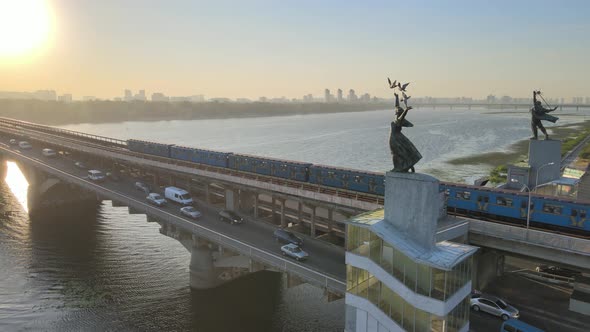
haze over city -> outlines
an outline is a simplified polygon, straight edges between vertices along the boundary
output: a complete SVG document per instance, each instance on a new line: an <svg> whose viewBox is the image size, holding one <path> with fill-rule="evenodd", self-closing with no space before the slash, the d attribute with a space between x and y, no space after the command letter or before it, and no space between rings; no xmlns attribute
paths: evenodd
<svg viewBox="0 0 590 332"><path fill-rule="evenodd" d="M99 98L122 96L123 89L143 89L173 96L189 96L202 94L208 97L246 98L257 100L260 96L298 98L308 94L321 97L325 88L366 92L373 96L390 97L385 80L387 76L412 82L413 93L417 96L450 97L463 96L484 99L488 94L530 97L530 89L541 89L551 97L587 96L586 80L590 72L587 63L590 3L583 1L531 1L482 3L470 1L420 1L412 2L370 1L355 3L336 1L273 2L269 1L124 1L26 1L2 1L0 32L5 47L0 48L0 91L30 91L50 89L79 96L95 96Z"/></svg>

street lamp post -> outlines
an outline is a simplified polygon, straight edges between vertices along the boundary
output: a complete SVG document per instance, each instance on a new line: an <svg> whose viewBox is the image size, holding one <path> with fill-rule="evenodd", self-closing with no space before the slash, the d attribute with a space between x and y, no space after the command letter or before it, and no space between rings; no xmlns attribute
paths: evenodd
<svg viewBox="0 0 590 332"><path fill-rule="evenodd" d="M536 177L534 189L535 191L537 190L538 180L539 173L543 167L552 165L556 164L554 162L551 162L544 164L539 167L536 172Z"/></svg>
<svg viewBox="0 0 590 332"><path fill-rule="evenodd" d="M530 223L530 216L531 198L531 192L529 187L525 184L521 183L516 179L511 179L511 182L520 184L527 189L528 193L528 199L527 214L526 223L527 235Z"/></svg>

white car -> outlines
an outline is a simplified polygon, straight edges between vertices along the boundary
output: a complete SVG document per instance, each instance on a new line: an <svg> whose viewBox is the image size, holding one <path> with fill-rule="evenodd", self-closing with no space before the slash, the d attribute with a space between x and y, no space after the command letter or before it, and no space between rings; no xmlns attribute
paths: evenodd
<svg viewBox="0 0 590 332"><path fill-rule="evenodd" d="M96 182L101 182L105 180L106 178L104 174L101 171L97 170L89 170L88 173L88 179L89 179Z"/></svg>
<svg viewBox="0 0 590 332"><path fill-rule="evenodd" d="M501 299L494 296L487 295L483 294L478 294L476 293L471 295L470 306L475 311L481 311L486 312L499 317L505 321L511 318L518 319L520 315L518 309L511 306Z"/></svg>
<svg viewBox="0 0 590 332"><path fill-rule="evenodd" d="M46 157L51 158L56 156L56 154L55 150L47 148L45 148L42 150L42 154Z"/></svg>
<svg viewBox="0 0 590 332"><path fill-rule="evenodd" d="M284 256L288 256L293 258L299 261L307 259L310 256L298 246L295 244L288 244L281 247L281 251L283 255Z"/></svg>
<svg viewBox="0 0 590 332"><path fill-rule="evenodd" d="M18 142L20 143L18 144L21 149L26 150L31 149L32 147L32 146L29 142L25 141L20 141L22 142Z"/></svg>
<svg viewBox="0 0 590 332"><path fill-rule="evenodd" d="M12 145L17 145L18 143L16 139L10 139L9 144Z"/></svg>
<svg viewBox="0 0 590 332"><path fill-rule="evenodd" d="M187 206L180 208L181 214L191 218L194 219L201 217L201 212L200 212L193 207L191 206Z"/></svg>
<svg viewBox="0 0 590 332"><path fill-rule="evenodd" d="M166 205L167 201L167 200L163 198L160 194L156 193L150 193L146 198L147 201L152 204L158 206L162 206Z"/></svg>

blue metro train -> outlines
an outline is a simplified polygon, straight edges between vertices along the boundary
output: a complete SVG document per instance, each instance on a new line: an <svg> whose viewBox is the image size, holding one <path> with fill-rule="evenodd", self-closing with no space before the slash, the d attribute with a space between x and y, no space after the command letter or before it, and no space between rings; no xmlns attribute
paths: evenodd
<svg viewBox="0 0 590 332"><path fill-rule="evenodd" d="M440 190L445 193L448 211L467 216L480 216L515 224L526 225L527 209L529 194L525 192L479 187L461 184L441 183ZM586 237L590 236L590 222L587 215L590 208L590 203L556 197L531 194L530 221L531 227L544 228L571 234L578 234Z"/></svg>
<svg viewBox="0 0 590 332"><path fill-rule="evenodd" d="M381 196L384 196L384 174L380 173L347 169L301 162L264 158L256 156L215 151L128 139L127 144L130 151L191 162L281 178ZM487 218L514 224L522 225L526 224L528 193L473 186L461 184L441 183L440 191L445 193L448 210L462 215ZM531 194L530 220L531 226L590 237L590 221L586 220L590 207L590 203L551 197L547 197Z"/></svg>

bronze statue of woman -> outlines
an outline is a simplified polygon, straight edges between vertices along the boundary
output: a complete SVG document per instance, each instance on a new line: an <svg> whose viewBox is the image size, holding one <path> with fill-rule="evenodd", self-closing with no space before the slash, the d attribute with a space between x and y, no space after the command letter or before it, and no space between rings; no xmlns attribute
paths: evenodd
<svg viewBox="0 0 590 332"><path fill-rule="evenodd" d="M394 121L391 122L391 129L389 141L390 150L392 155L394 168L391 170L394 172L415 172L414 165L423 157L413 144L406 136L402 134L402 127L413 127L412 123L405 119L408 112L412 107L406 107L406 109L400 107L398 94L394 92L395 98L395 109L396 113Z"/></svg>

